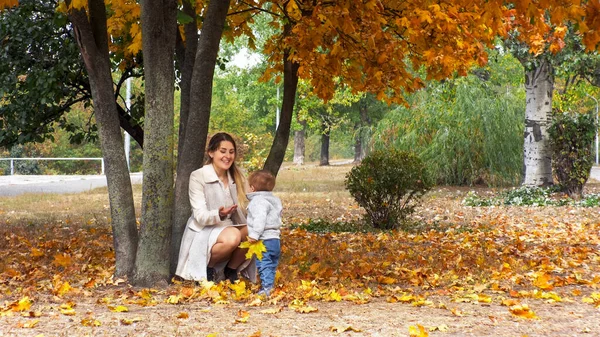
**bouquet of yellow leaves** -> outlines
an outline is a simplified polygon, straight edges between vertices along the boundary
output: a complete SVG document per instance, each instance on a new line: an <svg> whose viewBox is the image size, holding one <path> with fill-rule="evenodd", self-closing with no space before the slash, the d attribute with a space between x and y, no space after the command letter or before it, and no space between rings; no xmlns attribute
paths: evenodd
<svg viewBox="0 0 600 337"><path fill-rule="evenodd" d="M239 246L239 248L247 248L248 250L245 256L247 260L248 259L251 259L253 255L257 255L256 256L258 260L262 260L262 253L267 251L262 240L257 240L251 243L248 239L247 241L243 241Z"/></svg>

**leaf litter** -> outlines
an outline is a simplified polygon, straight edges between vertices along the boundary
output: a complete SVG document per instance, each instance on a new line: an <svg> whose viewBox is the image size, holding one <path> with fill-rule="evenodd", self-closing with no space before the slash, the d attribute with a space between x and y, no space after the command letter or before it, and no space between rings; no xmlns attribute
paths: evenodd
<svg viewBox="0 0 600 337"><path fill-rule="evenodd" d="M357 233L314 233L290 226L317 218L327 221L357 221L363 213L344 190L318 191L279 191L284 204L284 229L282 235L282 258L272 296L266 299L257 295L257 286L242 280L235 284L175 282L166 288L146 289L131 287L123 280L113 278L114 255L106 211L95 211L94 215L66 214L43 223L41 214L29 221L5 208L11 202L0 199L0 306L0 336L146 335L161 336L193 335L200 336L557 336L600 335L600 253L600 208L499 206L493 207L467 207L460 202L473 189L445 187L430 192L414 217L419 226L418 230ZM592 192L600 186L590 183L586 188ZM490 193L491 189L478 189L482 193Z"/></svg>

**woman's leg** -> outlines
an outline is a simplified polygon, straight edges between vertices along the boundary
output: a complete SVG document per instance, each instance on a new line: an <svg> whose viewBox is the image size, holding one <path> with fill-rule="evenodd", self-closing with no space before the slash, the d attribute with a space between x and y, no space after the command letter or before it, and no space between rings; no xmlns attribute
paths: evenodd
<svg viewBox="0 0 600 337"><path fill-rule="evenodd" d="M215 244L211 247L211 257L209 262L208 267L212 268L218 263L229 259L232 257L232 253L236 250L240 243L243 237L241 231L234 227L227 227L220 233Z"/></svg>
<svg viewBox="0 0 600 337"><path fill-rule="evenodd" d="M238 244L232 254L229 262L227 266L232 269L235 269L241 265L246 259L245 255L248 249L244 249L238 248L239 244ZM239 242L247 241L248 231L247 225L242 227L229 227L231 228L235 228L239 233L241 237L241 241Z"/></svg>

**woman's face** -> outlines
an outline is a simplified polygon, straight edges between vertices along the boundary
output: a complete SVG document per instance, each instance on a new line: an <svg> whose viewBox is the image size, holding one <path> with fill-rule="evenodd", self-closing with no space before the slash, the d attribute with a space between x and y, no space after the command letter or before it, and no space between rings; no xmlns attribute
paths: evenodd
<svg viewBox="0 0 600 337"><path fill-rule="evenodd" d="M209 153L210 157L212 158L212 162L215 168L220 171L225 171L229 169L233 163L235 159L235 148L232 142L226 141L221 141L219 145L215 151Z"/></svg>

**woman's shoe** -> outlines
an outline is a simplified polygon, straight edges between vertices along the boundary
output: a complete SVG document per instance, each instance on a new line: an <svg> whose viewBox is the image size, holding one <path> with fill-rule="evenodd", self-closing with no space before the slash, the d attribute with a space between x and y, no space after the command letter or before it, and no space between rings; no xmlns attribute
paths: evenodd
<svg viewBox="0 0 600 337"><path fill-rule="evenodd" d="M225 267L224 271L224 275L226 279L227 279L232 283L239 279L237 271L238 270L227 267Z"/></svg>
<svg viewBox="0 0 600 337"><path fill-rule="evenodd" d="M215 269L211 267L207 267L206 273L208 282L209 281L214 281L215 279L216 270Z"/></svg>

